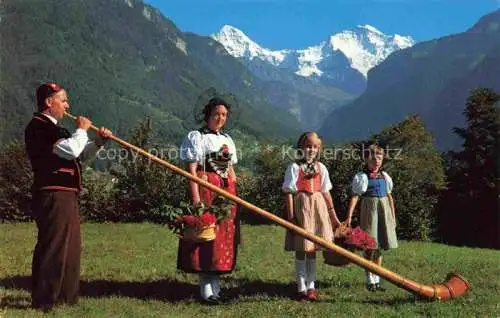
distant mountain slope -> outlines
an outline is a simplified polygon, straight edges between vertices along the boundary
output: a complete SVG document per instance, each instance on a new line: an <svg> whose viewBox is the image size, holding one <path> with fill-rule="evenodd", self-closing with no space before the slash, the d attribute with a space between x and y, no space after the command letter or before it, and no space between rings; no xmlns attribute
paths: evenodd
<svg viewBox="0 0 500 318"><path fill-rule="evenodd" d="M463 126L465 119L462 114L469 91L478 86L488 87L500 92L500 81L498 76L500 72L500 9L486 16L466 32L418 44L410 48L393 53L383 62L370 71L367 90L354 102L331 113L320 130L323 135L336 140L345 140L363 138L389 124L396 123L409 114L418 113L423 118L428 128L436 138L439 147L443 149L457 147L459 142L451 130L455 126Z"/></svg>
<svg viewBox="0 0 500 318"><path fill-rule="evenodd" d="M34 109L34 91L37 85L44 81L56 81L68 88L72 105L71 112L89 116L98 124L108 126L121 135L125 135L136 121L150 115L160 138L175 142L186 132L187 127L194 127L192 109L200 93L211 86L237 94L243 114L237 127L246 133L257 136L279 137L297 133L299 125L295 118L269 102L261 88L263 84L239 62L227 54L222 46L209 38L184 33L155 9L139 1L127 0L67 0L63 2L54 0L5 0L0 3L0 75L0 105L3 115L0 119L0 141L21 137L23 128Z"/></svg>

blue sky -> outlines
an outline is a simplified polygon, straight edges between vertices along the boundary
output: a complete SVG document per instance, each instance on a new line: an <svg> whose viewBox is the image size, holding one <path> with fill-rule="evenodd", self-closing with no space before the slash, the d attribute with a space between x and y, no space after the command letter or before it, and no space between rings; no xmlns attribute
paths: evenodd
<svg viewBox="0 0 500 318"><path fill-rule="evenodd" d="M418 42L464 31L475 23L481 16L500 8L500 0L143 0L159 9L183 31L188 31L203 35L208 35L217 31L223 24L230 24L242 30L251 38L262 46L272 49L281 49L285 48L296 49L314 45L328 38L331 34L363 24L370 24L387 34L411 35Z"/></svg>

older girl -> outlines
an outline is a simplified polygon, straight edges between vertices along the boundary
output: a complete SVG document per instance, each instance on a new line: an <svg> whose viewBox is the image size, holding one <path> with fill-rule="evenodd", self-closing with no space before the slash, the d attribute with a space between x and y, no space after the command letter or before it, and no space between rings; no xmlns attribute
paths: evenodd
<svg viewBox="0 0 500 318"><path fill-rule="evenodd" d="M297 144L298 159L287 168L282 189L285 194L285 200L288 220L295 223L307 231L317 235L329 241L333 240L333 231L332 224L336 226L340 225L333 204L333 200L329 192L332 188L327 168L318 161L319 153L321 146L321 141L315 132L307 132L300 137ZM316 251L319 247L314 243L298 235L292 236L287 235L287 239L284 250L295 251L295 262L298 299L302 300L316 301L318 293L315 287L316 265Z"/></svg>

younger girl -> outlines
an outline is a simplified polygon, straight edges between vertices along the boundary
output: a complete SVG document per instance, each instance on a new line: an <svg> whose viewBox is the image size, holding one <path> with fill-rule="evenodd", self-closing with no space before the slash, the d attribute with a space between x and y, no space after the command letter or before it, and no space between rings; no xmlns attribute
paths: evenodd
<svg viewBox="0 0 500 318"><path fill-rule="evenodd" d="M303 228L307 231L319 236L328 241L333 241L333 226L338 226L340 223L335 212L332 198L329 192L332 188L327 168L318 161L319 152L321 148L321 141L315 132L305 132L299 139L297 145L297 160L287 168L282 189L285 194L285 201L288 220ZM298 299L303 300L315 301L319 297L315 287L316 265L316 251L319 247L314 243L298 235L288 236L285 245L285 251L295 251L295 262Z"/></svg>
<svg viewBox="0 0 500 318"><path fill-rule="evenodd" d="M350 202L348 212L347 222L350 227L353 212L358 201L361 200L360 227L376 239L377 243L377 249L368 251L364 257L381 266L382 262L381 249L387 250L398 247L395 228L396 224L394 202L391 194L393 186L392 180L388 174L381 169L383 161L384 153L383 148L372 144L369 148L365 170L356 174L352 182L352 188L353 196ZM366 270L367 284L368 291L384 291L384 289L380 284L380 277Z"/></svg>

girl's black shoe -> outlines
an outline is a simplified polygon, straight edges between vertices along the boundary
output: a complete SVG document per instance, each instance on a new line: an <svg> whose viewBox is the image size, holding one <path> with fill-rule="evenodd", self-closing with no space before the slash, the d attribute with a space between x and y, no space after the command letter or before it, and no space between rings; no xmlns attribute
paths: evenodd
<svg viewBox="0 0 500 318"><path fill-rule="evenodd" d="M225 293L220 292L218 296L216 297L220 300L218 301L222 303L230 302L231 300L231 299L230 295L229 295Z"/></svg>
<svg viewBox="0 0 500 318"><path fill-rule="evenodd" d="M367 290L371 292L375 292L377 289L376 284L367 284L366 289L367 287Z"/></svg>
<svg viewBox="0 0 500 318"><path fill-rule="evenodd" d="M382 287L380 283L376 283L378 284L375 284L375 287L377 291L385 292L387 290L383 287Z"/></svg>

